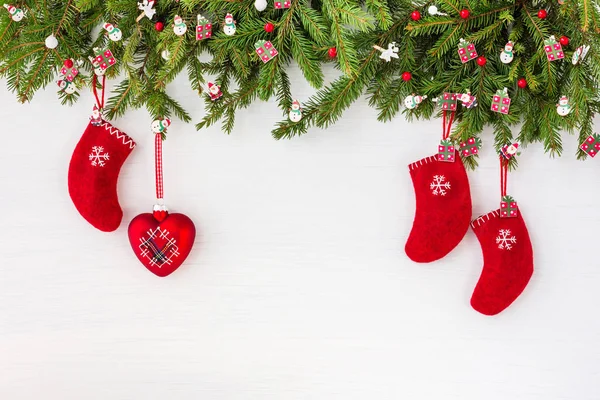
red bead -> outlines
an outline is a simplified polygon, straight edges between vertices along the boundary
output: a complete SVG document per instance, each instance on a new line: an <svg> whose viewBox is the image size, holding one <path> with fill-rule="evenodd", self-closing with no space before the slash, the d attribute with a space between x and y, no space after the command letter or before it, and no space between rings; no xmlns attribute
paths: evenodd
<svg viewBox="0 0 600 400"><path fill-rule="evenodd" d="M523 89L527 87L527 80L526 82L525 78L519 78L517 82L518 87Z"/></svg>
<svg viewBox="0 0 600 400"><path fill-rule="evenodd" d="M264 26L264 30L269 33L273 32L275 27L274 28L274 24L270 22L267 22Z"/></svg>
<svg viewBox="0 0 600 400"><path fill-rule="evenodd" d="M404 81L410 81L412 78L412 74L410 72L406 71L404 72L403 72L401 76Z"/></svg>
<svg viewBox="0 0 600 400"><path fill-rule="evenodd" d="M569 38L566 36L561 36L559 40L561 45L563 46L567 46L569 43Z"/></svg>
<svg viewBox="0 0 600 400"><path fill-rule="evenodd" d="M155 23L155 30L159 32L162 32L164 28L164 23L160 21L159 21Z"/></svg>
<svg viewBox="0 0 600 400"><path fill-rule="evenodd" d="M67 68L72 68L74 64L72 60L70 59L66 59L64 62L64 66Z"/></svg>
<svg viewBox="0 0 600 400"><path fill-rule="evenodd" d="M337 51L336 47L332 47L328 50L328 54L330 58L334 58L337 57Z"/></svg>
<svg viewBox="0 0 600 400"><path fill-rule="evenodd" d="M468 9L462 9L459 14L462 19L467 19L470 15L470 13Z"/></svg>
<svg viewBox="0 0 600 400"><path fill-rule="evenodd" d="M421 15L419 11L417 10L416 10L411 13L411 19L415 21L417 21L421 19Z"/></svg>
<svg viewBox="0 0 600 400"><path fill-rule="evenodd" d="M486 65L487 61L487 59L483 56L479 56L476 61L478 65L482 67Z"/></svg>
<svg viewBox="0 0 600 400"><path fill-rule="evenodd" d="M540 11L539 9L537 16L538 14L538 18L543 19L545 19L547 16L547 11L545 9L541 9Z"/></svg>

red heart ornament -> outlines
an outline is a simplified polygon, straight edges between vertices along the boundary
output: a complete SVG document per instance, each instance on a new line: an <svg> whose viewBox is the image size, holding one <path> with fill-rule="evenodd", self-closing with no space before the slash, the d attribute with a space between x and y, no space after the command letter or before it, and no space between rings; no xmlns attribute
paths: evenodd
<svg viewBox="0 0 600 400"><path fill-rule="evenodd" d="M175 271L187 258L193 246L196 233L194 224L190 218L183 214L175 213L166 215L162 220L158 220L150 213L144 213L135 217L129 225L128 232L130 243L135 254L142 264L151 272L160 277L166 277Z"/></svg>

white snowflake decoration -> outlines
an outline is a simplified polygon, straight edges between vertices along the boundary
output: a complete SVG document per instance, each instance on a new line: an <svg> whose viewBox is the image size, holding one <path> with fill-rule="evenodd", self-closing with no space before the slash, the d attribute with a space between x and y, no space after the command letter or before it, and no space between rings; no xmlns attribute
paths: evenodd
<svg viewBox="0 0 600 400"><path fill-rule="evenodd" d="M500 229L498 235L495 239L499 249L511 250L514 244L516 244L517 240L515 236L511 236L512 234L510 230L508 229Z"/></svg>
<svg viewBox="0 0 600 400"><path fill-rule="evenodd" d="M95 167L98 166L103 167L106 163L104 162L109 160L109 153L105 153L103 147L101 146L93 146L92 151L89 155L89 160L91 161L91 165Z"/></svg>
<svg viewBox="0 0 600 400"><path fill-rule="evenodd" d="M446 182L445 180L445 176L441 175L434 175L433 180L430 185L430 189L432 190L432 194L436 196L438 195L445 196L447 193L447 189L448 191L451 187L451 186L450 182Z"/></svg>

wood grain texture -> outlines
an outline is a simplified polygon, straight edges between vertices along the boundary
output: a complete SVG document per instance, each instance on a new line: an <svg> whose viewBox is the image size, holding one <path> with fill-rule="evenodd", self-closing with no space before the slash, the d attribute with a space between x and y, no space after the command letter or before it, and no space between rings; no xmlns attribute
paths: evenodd
<svg viewBox="0 0 600 400"><path fill-rule="evenodd" d="M74 108L60 107L53 88L38 95L32 104L19 106L5 89L0 94L4 152L0 160L2 223L0 239L0 399L112 400L129 399L287 400L439 399L450 400L600 400L600 317L600 260L595 254L598 238L598 160L575 161L576 137L564 136L565 156L550 160L536 144L523 150L518 171L510 175L509 192L515 196L529 228L535 252L535 272L529 287L513 306L495 318L484 317L471 309L468 301L483 266L480 248L471 230L449 257L429 265L415 265L404 254L404 244L410 230L415 206L407 164L434 152L441 133L441 121L408 124L401 117L386 125L375 122L375 112L362 103L354 106L336 126L289 141L274 141L268 129L280 117L273 103L256 104L237 116L237 130L229 137L215 128L199 132L175 120L164 148L166 201L171 210L189 214L200 232L188 263L166 280L148 273L131 252L126 233L127 223L138 213L150 211L153 204L153 142L149 116L142 110L113 122L139 143L122 170L119 191L125 219L119 231L109 234L96 231L83 220L72 205L67 192L67 170L71 153L85 127L93 99L86 94ZM490 131L485 134L479 170L470 173L475 217L498 206L499 173ZM169 92L193 110L195 122L203 116L203 108L182 79L169 87ZM314 91L304 86L292 88L301 102ZM292 81L301 81L297 69L291 69Z"/></svg>

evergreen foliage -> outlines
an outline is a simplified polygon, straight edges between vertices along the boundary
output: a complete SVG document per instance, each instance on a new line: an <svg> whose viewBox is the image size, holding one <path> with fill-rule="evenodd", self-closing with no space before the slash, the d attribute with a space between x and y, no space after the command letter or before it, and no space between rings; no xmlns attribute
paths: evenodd
<svg viewBox="0 0 600 400"><path fill-rule="evenodd" d="M377 110L379 121L390 121L401 112L409 119L439 117L439 109L432 100L445 92L462 93L469 91L477 98L479 105L469 110L459 106L452 138L458 141L479 135L486 125L493 127L496 148L516 139L523 144L540 141L551 155L560 155L562 151L561 131L578 132L580 143L593 132L592 118L600 110L600 101L597 91L600 81L600 17L597 0L546 0L447 0L427 1L391 0L292 0L290 9L274 9L272 0L264 12L257 11L252 0L157 0L154 19L138 18L141 13L136 0L21 0L13 5L26 11L20 22L14 22L5 8L0 15L0 74L21 102L30 101L36 91L54 82L65 59L84 60L75 81L80 91L91 88L93 69L88 59L95 48L110 49L118 61L105 75L118 81L107 101L104 112L108 119L124 115L127 110L145 107L154 118L174 116L186 122L191 120L190 115L165 89L181 73L187 74L190 85L206 103L206 116L196 124L197 130L218 123L227 134L233 130L236 112L258 100L277 99L283 118L272 131L275 138L289 138L306 133L310 127L326 128L337 121L348 107L366 95L369 104ZM303 103L303 119L299 122L290 122L286 116L293 100L287 68L293 63L298 65L304 77L316 90L316 94ZM544 49L544 40L551 36L569 38L564 60L548 61ZM474 60L462 64L457 53L460 38L473 43L488 62L482 67ZM512 100L509 115L491 112L491 97L505 86ZM254 43L262 39L271 41L280 54L264 64L255 53ZM213 22L213 38L198 41L195 37L196 18L200 13ZM224 96L214 102L204 93L208 74L221 88ZM386 63L374 45L385 48L392 42L397 43L399 58ZM333 63L341 73L335 81L325 85L322 68L325 63ZM101 27L107 21L122 30L123 40L111 42ZM222 25L226 13L234 14L238 31L232 36L224 35ZM569 96L572 112L565 118L556 113L556 104L561 95ZM590 45L588 57L578 65L571 64L571 57L577 46ZM402 105L409 94L427 95L428 99L411 111ZM499 55L509 40L514 41L514 60L508 64L500 63ZM188 24L187 34L178 37L172 30L175 15L180 15ZM48 49L43 42L52 33L60 42L56 49ZM67 94L60 92L60 102L67 104L77 100L79 93ZM429 15L426 8L435 4L443 15ZM527 79L527 88L517 88L518 78ZM420 10L421 18L415 22L410 16L414 10ZM412 80L404 81L401 76L404 71L412 72ZM276 29L270 34L263 27L269 21ZM547 17L541 20L537 14L540 9L547 9ZM154 28L157 21L165 22L161 33ZM327 51L334 46L338 56L330 58ZM463 8L471 13L465 20L459 16ZM161 55L166 49L170 53L167 61ZM475 156L467 161L474 167ZM577 157L586 157L580 150Z"/></svg>

